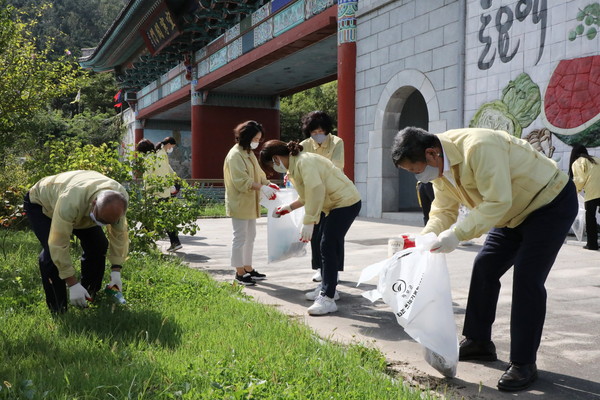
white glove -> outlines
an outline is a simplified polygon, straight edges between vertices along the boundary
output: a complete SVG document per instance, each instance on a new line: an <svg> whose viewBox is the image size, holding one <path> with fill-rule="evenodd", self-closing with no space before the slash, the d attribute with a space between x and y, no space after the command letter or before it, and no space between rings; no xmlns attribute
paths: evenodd
<svg viewBox="0 0 600 400"><path fill-rule="evenodd" d="M449 253L453 251L457 248L459 244L459 240L456 235L452 229L448 229L439 234L436 241L432 244L431 251L433 253Z"/></svg>
<svg viewBox="0 0 600 400"><path fill-rule="evenodd" d="M122 291L123 286L122 283L121 275L120 271L114 271L114 270L110 272L111 279L108 285L110 287L117 286L119 291Z"/></svg>
<svg viewBox="0 0 600 400"><path fill-rule="evenodd" d="M69 293L70 303L74 306L82 307L83 308L88 307L87 299L91 300L91 297L85 288L79 282L69 288Z"/></svg>
<svg viewBox="0 0 600 400"><path fill-rule="evenodd" d="M276 218L280 218L281 216L289 213L292 211L291 206L291 204L288 204L280 206L272 212L272 217Z"/></svg>
<svg viewBox="0 0 600 400"><path fill-rule="evenodd" d="M270 186L262 185L260 189L263 195L269 200L274 200L276 197L276 191L279 189L276 189Z"/></svg>
<svg viewBox="0 0 600 400"><path fill-rule="evenodd" d="M301 241L306 243L311 241L312 236L314 228L314 224L304 224L301 230L300 235L300 241Z"/></svg>

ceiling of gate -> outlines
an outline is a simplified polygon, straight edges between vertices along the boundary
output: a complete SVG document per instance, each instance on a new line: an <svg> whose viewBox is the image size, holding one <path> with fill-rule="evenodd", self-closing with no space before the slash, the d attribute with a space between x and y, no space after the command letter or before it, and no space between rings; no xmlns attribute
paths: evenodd
<svg viewBox="0 0 600 400"><path fill-rule="evenodd" d="M289 56L278 60L266 66L255 70L248 74L227 83L211 91L222 93L241 95L286 95L336 79L337 69L337 37L333 35ZM190 119L190 101L164 111L152 118L161 120L185 121Z"/></svg>

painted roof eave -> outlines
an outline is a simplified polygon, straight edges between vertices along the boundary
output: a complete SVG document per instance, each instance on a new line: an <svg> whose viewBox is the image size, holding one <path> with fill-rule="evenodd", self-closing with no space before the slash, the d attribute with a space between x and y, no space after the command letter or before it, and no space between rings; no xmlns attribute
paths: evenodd
<svg viewBox="0 0 600 400"><path fill-rule="evenodd" d="M130 62L133 57L143 52L145 48L145 44L139 32L140 28L147 18L162 2L161 0L130 0L128 4L124 7L111 26L102 38L100 42L90 55L82 57L78 60L81 67L99 72L112 70L116 67Z"/></svg>

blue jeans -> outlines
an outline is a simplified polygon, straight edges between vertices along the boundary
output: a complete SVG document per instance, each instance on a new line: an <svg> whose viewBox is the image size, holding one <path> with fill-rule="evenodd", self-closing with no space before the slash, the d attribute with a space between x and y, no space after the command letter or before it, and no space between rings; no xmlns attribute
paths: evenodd
<svg viewBox="0 0 600 400"><path fill-rule="evenodd" d="M510 329L511 338L510 351L510 361L525 364L534 363L541 339L546 311L546 295L545 282L560 249L578 212L578 202L574 183L570 180L553 201L530 214L521 224L514 228L494 228L489 232L483 247L475 258L471 280L463 330L463 336L477 340L491 340L492 326L494 322L501 283L500 278L513 266L513 286Z"/></svg>
<svg viewBox="0 0 600 400"><path fill-rule="evenodd" d="M32 229L43 247L39 257L39 267L48 308L53 312L60 313L67 311L67 291L65 282L59 276L58 269L52 260L48 246L48 241L52 219L42 213L42 206L31 202L27 193L24 200L24 208ZM73 229L73 234L79 238L83 252L81 259L81 284L92 297L100 290L105 268L108 241L101 227L96 226L86 229Z"/></svg>
<svg viewBox="0 0 600 400"><path fill-rule="evenodd" d="M338 271L343 270L344 260L344 240L347 232L361 209L361 200L353 205L347 207L337 208L330 211L329 215L321 219L321 228L322 236L320 245L321 251L322 273L322 285L321 292L324 292L326 296L333 298L336 291Z"/></svg>

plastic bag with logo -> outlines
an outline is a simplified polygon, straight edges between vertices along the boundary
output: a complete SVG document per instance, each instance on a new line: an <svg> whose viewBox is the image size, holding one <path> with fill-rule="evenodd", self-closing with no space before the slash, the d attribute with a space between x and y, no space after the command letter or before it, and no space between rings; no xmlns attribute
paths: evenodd
<svg viewBox="0 0 600 400"><path fill-rule="evenodd" d="M408 334L425 348L425 360L445 377L455 377L458 361L458 340L453 312L449 277L444 255L432 253L429 251L436 237L433 233L416 237L416 247L403 250L396 253L392 257L367 267L362 271L358 284L379 276L378 288L363 293L363 296L373 302L381 298L393 311L398 322Z"/></svg>
<svg viewBox="0 0 600 400"><path fill-rule="evenodd" d="M276 199L270 200L262 199L260 204L268 210L267 227L267 240L268 252L267 261L270 263L284 260L288 258L304 256L307 252L306 248L306 244L299 240L305 212L303 207L283 216L276 218L272 217L273 210L282 205L291 203L298 198L298 194L296 190L292 188L281 188L277 193Z"/></svg>

